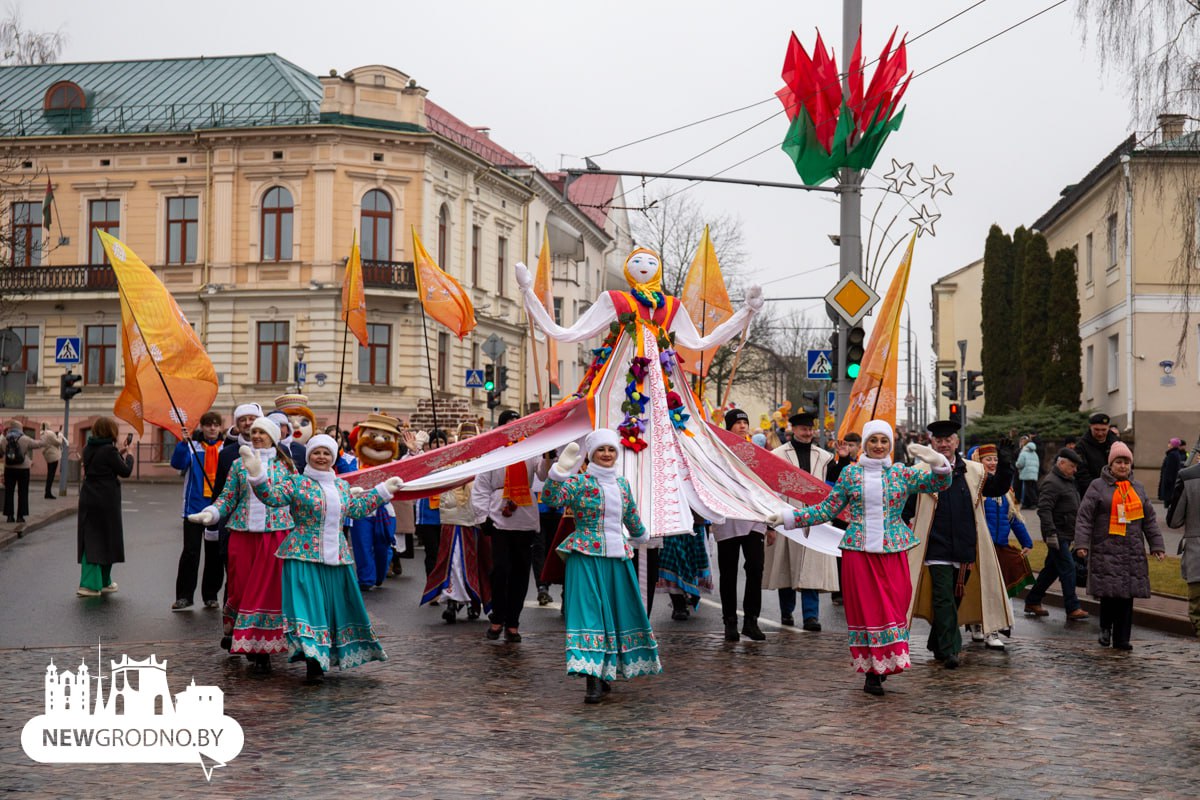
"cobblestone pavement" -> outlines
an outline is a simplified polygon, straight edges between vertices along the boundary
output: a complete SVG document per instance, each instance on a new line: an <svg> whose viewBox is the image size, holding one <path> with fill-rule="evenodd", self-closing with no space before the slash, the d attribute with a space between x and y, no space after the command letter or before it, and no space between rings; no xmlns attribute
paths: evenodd
<svg viewBox="0 0 1200 800"><path fill-rule="evenodd" d="M226 710L246 731L243 753L205 783L201 769L193 765L44 765L29 761L18 746L24 721L42 712L44 667L97 661L94 647L0 650L5 669L0 680L0 782L9 797L464 797L832 797L1193 798L1199 795L1200 685L1195 643L1184 639L1140 640L1132 653L1118 653L1077 638L1016 640L1004 654L969 646L962 669L946 672L918 648L913 670L888 681L886 698L870 697L850 669L842 633L774 636L766 643L725 644L716 633L660 633L664 675L615 685L611 699L596 707L582 704L583 681L564 677L561 634L530 633L520 645L485 642L478 626L460 625L433 632L383 636L390 661L331 675L322 687L303 686L299 667L278 667L272 676L254 676L207 641L130 643L105 651L105 657L166 658L172 691L180 691L189 680L223 687Z"/></svg>

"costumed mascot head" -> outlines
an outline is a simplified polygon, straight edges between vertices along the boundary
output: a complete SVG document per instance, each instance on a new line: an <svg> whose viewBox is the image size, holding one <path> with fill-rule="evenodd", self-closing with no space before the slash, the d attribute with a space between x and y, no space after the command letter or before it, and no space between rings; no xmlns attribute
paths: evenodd
<svg viewBox="0 0 1200 800"><path fill-rule="evenodd" d="M308 398L301 394L284 394L275 398L276 409L287 415L291 424L293 440L305 446L316 432L316 418L309 405Z"/></svg>
<svg viewBox="0 0 1200 800"><path fill-rule="evenodd" d="M370 413L365 421L359 424L352 433L354 444L354 453L357 458L360 468L375 466L399 459L401 434L399 428L399 420L382 413Z"/></svg>

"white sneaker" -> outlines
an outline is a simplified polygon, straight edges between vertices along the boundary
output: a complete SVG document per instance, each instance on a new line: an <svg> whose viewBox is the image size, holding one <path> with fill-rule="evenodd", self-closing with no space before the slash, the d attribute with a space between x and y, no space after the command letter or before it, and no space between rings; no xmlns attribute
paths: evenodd
<svg viewBox="0 0 1200 800"><path fill-rule="evenodd" d="M96 597L101 596L102 592L81 586L77 590L76 595L82 597Z"/></svg>
<svg viewBox="0 0 1200 800"><path fill-rule="evenodd" d="M111 582L110 584L102 588L101 593L113 593L117 592L119 588L117 583Z"/></svg>
<svg viewBox="0 0 1200 800"><path fill-rule="evenodd" d="M1003 650L1005 649L1005 644L1001 639L999 633L992 633L988 634L985 640L985 646L990 649Z"/></svg>
<svg viewBox="0 0 1200 800"><path fill-rule="evenodd" d="M972 642L981 642L985 641L985 637L983 633L981 625L970 625Z"/></svg>

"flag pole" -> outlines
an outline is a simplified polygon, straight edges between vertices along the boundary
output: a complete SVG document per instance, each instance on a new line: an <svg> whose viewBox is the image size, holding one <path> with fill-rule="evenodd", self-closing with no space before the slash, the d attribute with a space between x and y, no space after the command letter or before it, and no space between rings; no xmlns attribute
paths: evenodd
<svg viewBox="0 0 1200 800"><path fill-rule="evenodd" d="M427 368L427 374L431 399L431 410L432 412L434 431L440 430L437 419L436 406L436 399L432 374L432 363L429 352L429 346L426 316L423 302L420 303L424 346L426 356Z"/></svg>
<svg viewBox="0 0 1200 800"><path fill-rule="evenodd" d="M749 332L749 325L743 333L742 339L736 352L735 353L730 375L727 384L723 399L719 395L718 400L722 400L719 404L720 407L727 403L732 391L732 387L740 359L742 353L745 347Z"/></svg>
<svg viewBox="0 0 1200 800"><path fill-rule="evenodd" d="M343 332L343 337L339 375L339 386L335 424L337 428L339 440L341 436L340 418L342 407L343 394L345 378L346 353L348 341L349 325L347 320Z"/></svg>
<svg viewBox="0 0 1200 800"><path fill-rule="evenodd" d="M529 326L534 364L534 372L536 378L539 408L543 410L546 406L544 401L543 388L539 366L539 360L535 328L532 317L526 310L527 321ZM549 358L549 348L547 348L547 379L549 380L550 371Z"/></svg>

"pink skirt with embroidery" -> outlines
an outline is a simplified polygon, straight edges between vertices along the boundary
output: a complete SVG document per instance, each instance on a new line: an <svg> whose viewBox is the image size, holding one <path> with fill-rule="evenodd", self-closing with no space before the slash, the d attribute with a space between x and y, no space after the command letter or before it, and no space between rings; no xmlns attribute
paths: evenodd
<svg viewBox="0 0 1200 800"><path fill-rule="evenodd" d="M253 532L231 531L229 545L229 589L225 614L232 622L232 640L231 653L252 654L284 653L288 651L282 609L282 594L281 583L282 561L274 554L291 531L283 531Z"/></svg>
<svg viewBox="0 0 1200 800"><path fill-rule="evenodd" d="M912 590L906 553L872 553L850 550L842 550L842 589L849 644L853 665L858 672L871 672L882 675L901 672L911 666L909 651L909 634L907 616Z"/></svg>

